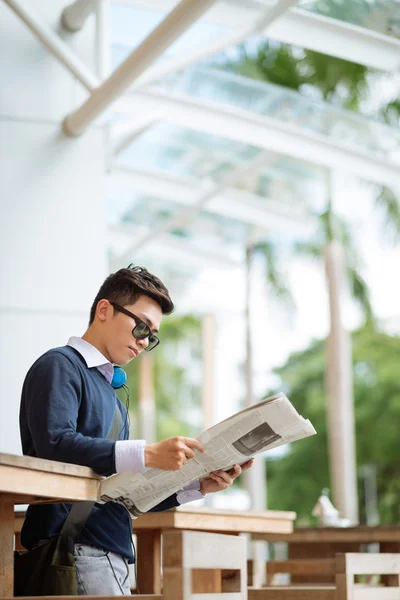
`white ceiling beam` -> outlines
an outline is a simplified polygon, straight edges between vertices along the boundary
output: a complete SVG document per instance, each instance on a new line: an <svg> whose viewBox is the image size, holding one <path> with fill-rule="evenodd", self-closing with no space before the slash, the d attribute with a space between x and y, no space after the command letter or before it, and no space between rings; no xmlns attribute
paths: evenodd
<svg viewBox="0 0 400 600"><path fill-rule="evenodd" d="M81 106L64 120L63 127L65 134L72 136L78 136L119 97L169 46L197 20L201 17L216 0L182 0L127 58L91 95Z"/></svg>
<svg viewBox="0 0 400 600"><path fill-rule="evenodd" d="M320 15L298 8L291 8L272 23L264 30L263 35L268 38L298 46L361 64L369 67L391 72L398 70L400 66L400 40L393 37L380 34L372 30ZM227 8L225 3L218 3L207 15L207 21L224 27L234 29L241 28L246 20L257 19L261 11L265 10L265 2L248 2L244 0L240 0ZM138 7L162 11L167 10L174 4L175 0L132 0L126 3Z"/></svg>
<svg viewBox="0 0 400 600"><path fill-rule="evenodd" d="M261 152L252 161L228 175L222 183L215 185L210 189L204 192L193 202L188 206L186 206L176 214L171 217L166 219L148 233L138 240L134 240L127 253L133 254L140 248L141 248L175 229L185 227L191 223L205 207L227 188L240 182L247 174L255 169L259 170L262 166L266 164L268 159L265 152Z"/></svg>
<svg viewBox="0 0 400 600"><path fill-rule="evenodd" d="M229 48L238 45L252 36L267 30L270 25L292 6L297 3L297 0L281 0L264 12L261 17L256 18L251 24L246 26L238 31L224 36L215 40L208 41L206 45L196 49L191 53L187 53L182 56L166 60L148 70L137 82L132 89L141 88L189 66L200 62L212 56L223 52Z"/></svg>
<svg viewBox="0 0 400 600"><path fill-rule="evenodd" d="M154 248L151 249L156 253L160 252L162 256L169 252L174 255L177 261L182 261L182 257L187 257L199 267L209 267L213 265L224 268L229 268L241 266L242 262L205 248L200 248L192 246L184 240L178 238L174 239L165 237L161 240L159 239L154 241ZM132 238L144 233L143 228L137 227L133 225L124 224L111 226L107 229L110 233L128 238ZM132 262L136 257L127 250L117 256L113 257L111 264L111 270L114 271Z"/></svg>
<svg viewBox="0 0 400 600"><path fill-rule="evenodd" d="M159 122L162 118L162 113L158 112L151 112L150 114L138 115L137 119L127 127L125 126L120 134L115 135L113 142L114 148L112 152L116 156L124 150L138 137L150 128Z"/></svg>
<svg viewBox="0 0 400 600"><path fill-rule="evenodd" d="M293 230L294 226L303 235L311 234L315 228L315 220L304 206L300 203L288 203L258 196L250 192L234 188L228 188L220 192L207 207L208 212L225 217L234 219L252 226L258 226L266 231L279 231L283 233ZM116 185L145 194L186 206L190 206L197 202L202 195L213 190L213 185L200 185L199 191L199 181L195 178L173 177L158 171L135 169L114 164L111 173L114 189Z"/></svg>
<svg viewBox="0 0 400 600"><path fill-rule="evenodd" d="M61 18L61 22L64 28L71 32L77 32L82 28L88 16L96 10L96 5L98 1L100 2L103 0L77 0L63 9Z"/></svg>
<svg viewBox="0 0 400 600"><path fill-rule="evenodd" d="M133 94L127 94L120 100L119 109L136 114L152 110L164 110L164 121L185 128L211 134L268 150L329 168L343 169L369 181L390 186L400 187L400 165L385 157L350 147L346 144L323 135L290 123L286 123L270 117L257 115L244 110L209 101L199 101L189 98L165 93L140 91Z"/></svg>
<svg viewBox="0 0 400 600"><path fill-rule="evenodd" d="M44 25L29 11L17 0L5 0L5 2L13 11L27 26L36 37L69 71L87 90L91 92L99 85L99 81L79 58L74 53L65 42L62 41L60 37L49 28Z"/></svg>
<svg viewBox="0 0 400 600"><path fill-rule="evenodd" d="M400 40L362 27L296 8L289 11L276 21L264 32L264 36L273 39L305 48L367 66L373 68L391 72L398 70L400 66Z"/></svg>

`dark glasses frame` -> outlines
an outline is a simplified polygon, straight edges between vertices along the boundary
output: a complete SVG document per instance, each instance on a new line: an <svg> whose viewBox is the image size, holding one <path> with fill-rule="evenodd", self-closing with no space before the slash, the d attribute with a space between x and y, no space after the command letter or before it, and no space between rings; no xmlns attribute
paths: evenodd
<svg viewBox="0 0 400 600"><path fill-rule="evenodd" d="M132 330L132 334L135 339L139 341L148 338L148 345L143 349L147 352L153 350L160 342L159 338L151 332L149 325L144 321L123 307L118 304L114 302L110 302L110 303L116 311L124 314L132 318L136 323L135 327ZM137 330L140 328L140 331Z"/></svg>

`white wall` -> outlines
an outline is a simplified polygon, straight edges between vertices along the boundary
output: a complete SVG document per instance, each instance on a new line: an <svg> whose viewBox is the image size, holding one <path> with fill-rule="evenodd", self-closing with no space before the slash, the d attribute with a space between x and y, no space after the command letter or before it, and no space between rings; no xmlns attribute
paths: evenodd
<svg viewBox="0 0 400 600"><path fill-rule="evenodd" d="M0 3L0 294L0 452L20 453L18 422L20 393L24 375L34 360L49 348L64 344L70 335L81 335L86 327L91 303L106 274L106 244L104 138L102 130L95 127L79 138L65 138L61 131L61 120L84 99L86 93L40 44L26 27L4 3ZM62 7L66 3L58 0L37 0L23 3L49 26L57 29ZM81 33L68 35L64 38L90 67L93 63L93 18Z"/></svg>

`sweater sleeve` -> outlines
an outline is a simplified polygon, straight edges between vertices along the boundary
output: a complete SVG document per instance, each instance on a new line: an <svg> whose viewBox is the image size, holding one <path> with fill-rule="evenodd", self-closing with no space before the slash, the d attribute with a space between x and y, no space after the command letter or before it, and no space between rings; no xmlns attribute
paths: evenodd
<svg viewBox="0 0 400 600"><path fill-rule="evenodd" d="M83 435L77 431L77 423L82 391L82 383L79 373L67 358L57 353L45 355L38 360L29 373L24 384L24 410L21 406L21 414L25 413L24 417L27 423L36 455L41 458L87 466L100 474L105 474L109 475L115 473L115 442L106 438L94 438Z"/></svg>

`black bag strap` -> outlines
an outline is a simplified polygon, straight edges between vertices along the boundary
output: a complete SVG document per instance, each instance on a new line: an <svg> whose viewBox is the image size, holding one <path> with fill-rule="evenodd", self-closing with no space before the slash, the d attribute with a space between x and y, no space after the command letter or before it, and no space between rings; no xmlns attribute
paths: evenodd
<svg viewBox="0 0 400 600"><path fill-rule="evenodd" d="M65 548L70 552L73 553L74 549L74 545L80 534L84 528L95 502L80 502L73 505L63 526L60 533L60 541ZM107 438L114 441L118 440L122 424L122 414L117 400L117 402L112 424L109 432Z"/></svg>

